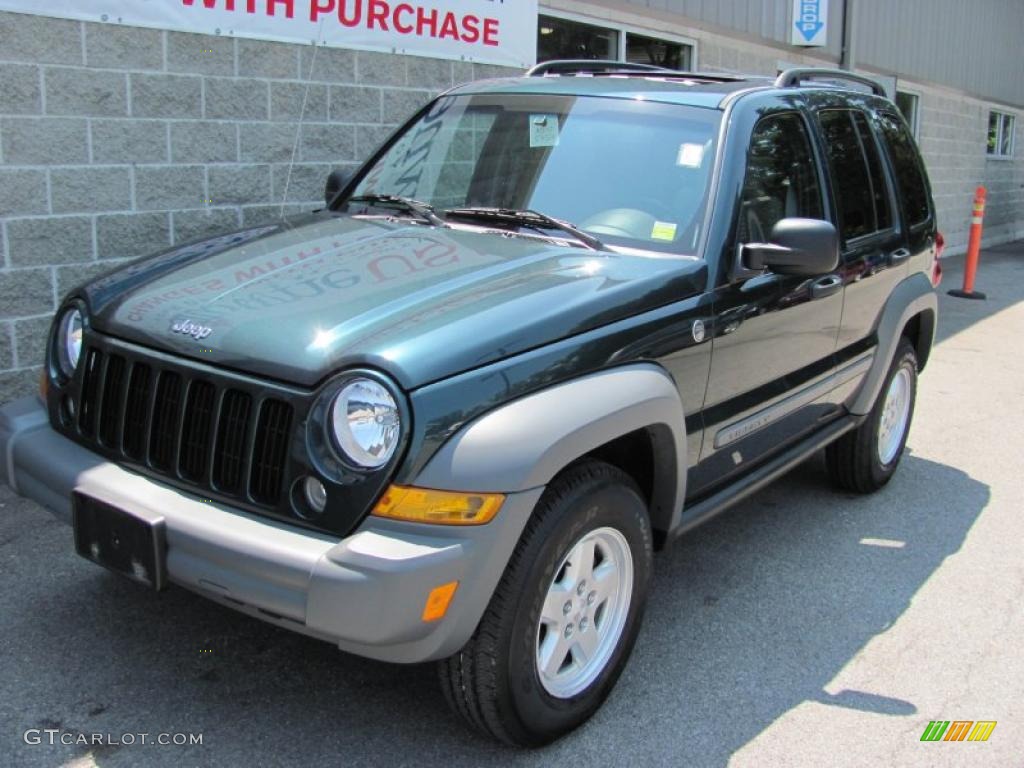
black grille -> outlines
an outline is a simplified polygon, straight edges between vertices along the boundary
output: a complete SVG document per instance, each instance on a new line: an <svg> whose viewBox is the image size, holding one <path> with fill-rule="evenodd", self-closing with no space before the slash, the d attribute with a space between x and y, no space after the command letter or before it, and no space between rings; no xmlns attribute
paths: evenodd
<svg viewBox="0 0 1024 768"><path fill-rule="evenodd" d="M126 400L123 440L123 452L131 459L138 460L142 458L145 445L147 420L149 408L151 373L150 366L137 362L132 368Z"/></svg>
<svg viewBox="0 0 1024 768"><path fill-rule="evenodd" d="M286 483L289 439L293 420L293 406L282 399L262 396L263 387L253 386L252 394L214 376L192 376L190 371L168 369L161 363L108 352L92 345L86 351L78 418L78 434L87 441L169 478L261 506L278 506Z"/></svg>
<svg viewBox="0 0 1024 768"><path fill-rule="evenodd" d="M182 436L180 459L180 470L183 477L192 480L202 480L206 473L210 454L211 432L215 393L213 385L204 381L194 381L189 390Z"/></svg>
<svg viewBox="0 0 1024 768"><path fill-rule="evenodd" d="M250 483L250 493L256 501L268 504L276 503L280 494L283 477L282 466L286 454L291 418L291 409L289 405L279 400L268 399L263 402L257 426L254 444Z"/></svg>
<svg viewBox="0 0 1024 768"><path fill-rule="evenodd" d="M83 435L90 436L95 434L96 415L98 411L102 392L101 387L102 354L97 350L90 350L87 354L85 361L79 415L79 428Z"/></svg>
<svg viewBox="0 0 1024 768"><path fill-rule="evenodd" d="M213 470L213 483L219 490L229 493L238 493L242 491L244 482L245 449L251 409L252 399L248 394L237 390L230 390L225 392L221 408L221 416L217 439Z"/></svg>
<svg viewBox="0 0 1024 768"><path fill-rule="evenodd" d="M112 355L107 358L106 369L102 385L103 391L99 416L99 439L105 445L112 448L119 447L118 443L122 430L123 409L125 401L123 390L125 379L125 359L117 355Z"/></svg>
<svg viewBox="0 0 1024 768"><path fill-rule="evenodd" d="M181 375L171 372L162 372L157 385L153 414L150 447L150 460L154 468L164 471L170 471L173 467L177 442L177 428L179 420L182 383Z"/></svg>

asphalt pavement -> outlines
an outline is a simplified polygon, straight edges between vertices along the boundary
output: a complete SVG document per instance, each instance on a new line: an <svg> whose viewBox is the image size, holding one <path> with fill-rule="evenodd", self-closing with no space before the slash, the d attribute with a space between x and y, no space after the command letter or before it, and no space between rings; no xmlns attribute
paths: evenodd
<svg viewBox="0 0 1024 768"><path fill-rule="evenodd" d="M430 665L403 667L368 661L225 609L181 589L154 595L75 556L70 530L39 507L0 489L0 764L39 766L321 765L350 766L608 765L733 766L1024 766L1024 264L1024 242L985 251L977 288L988 293L986 302L950 298L944 291L960 283L959 258L945 264L938 343L923 374L908 449L899 472L883 492L865 497L834 491L818 456L744 503L686 536L670 553L657 556L654 592L633 658L608 702L590 723L551 747L530 753L497 746L471 733L449 714ZM920 742L930 720L988 720L998 722L987 742ZM133 734L136 744L59 744L62 734ZM138 743L140 734L201 734L202 744L187 746Z"/></svg>

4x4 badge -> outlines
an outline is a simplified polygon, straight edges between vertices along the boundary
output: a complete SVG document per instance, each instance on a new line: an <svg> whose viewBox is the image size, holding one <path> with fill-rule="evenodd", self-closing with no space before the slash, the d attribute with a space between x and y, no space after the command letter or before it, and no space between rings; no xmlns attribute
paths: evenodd
<svg viewBox="0 0 1024 768"><path fill-rule="evenodd" d="M171 332L190 336L197 340L201 340L209 336L213 331L212 327L199 324L187 319L172 323L170 328Z"/></svg>

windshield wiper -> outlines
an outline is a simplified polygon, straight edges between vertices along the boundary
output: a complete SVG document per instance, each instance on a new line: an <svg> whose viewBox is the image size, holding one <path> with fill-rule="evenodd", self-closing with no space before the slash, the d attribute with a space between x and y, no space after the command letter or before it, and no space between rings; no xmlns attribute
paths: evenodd
<svg viewBox="0 0 1024 768"><path fill-rule="evenodd" d="M348 198L346 202L367 203L371 205L396 206L419 217L423 220L435 226L448 228L447 223L436 214L434 209L431 205L414 199L401 196L386 194L367 194Z"/></svg>
<svg viewBox="0 0 1024 768"><path fill-rule="evenodd" d="M597 238L579 229L572 224L533 210L486 207L464 207L447 209L442 212L448 217L471 218L522 224L535 229L557 230L570 235L590 250L606 250L606 246Z"/></svg>

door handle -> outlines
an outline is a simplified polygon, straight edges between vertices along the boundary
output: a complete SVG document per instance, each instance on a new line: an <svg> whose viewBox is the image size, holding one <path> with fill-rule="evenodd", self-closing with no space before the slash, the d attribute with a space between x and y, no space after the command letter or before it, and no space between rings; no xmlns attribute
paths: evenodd
<svg viewBox="0 0 1024 768"><path fill-rule="evenodd" d="M816 299L823 298L834 294L841 290L843 286L843 282L841 277L837 275L828 275L812 283L810 288L811 298Z"/></svg>
<svg viewBox="0 0 1024 768"><path fill-rule="evenodd" d="M911 251L906 248L900 248L890 253L889 260L891 265L899 265L911 257Z"/></svg>

